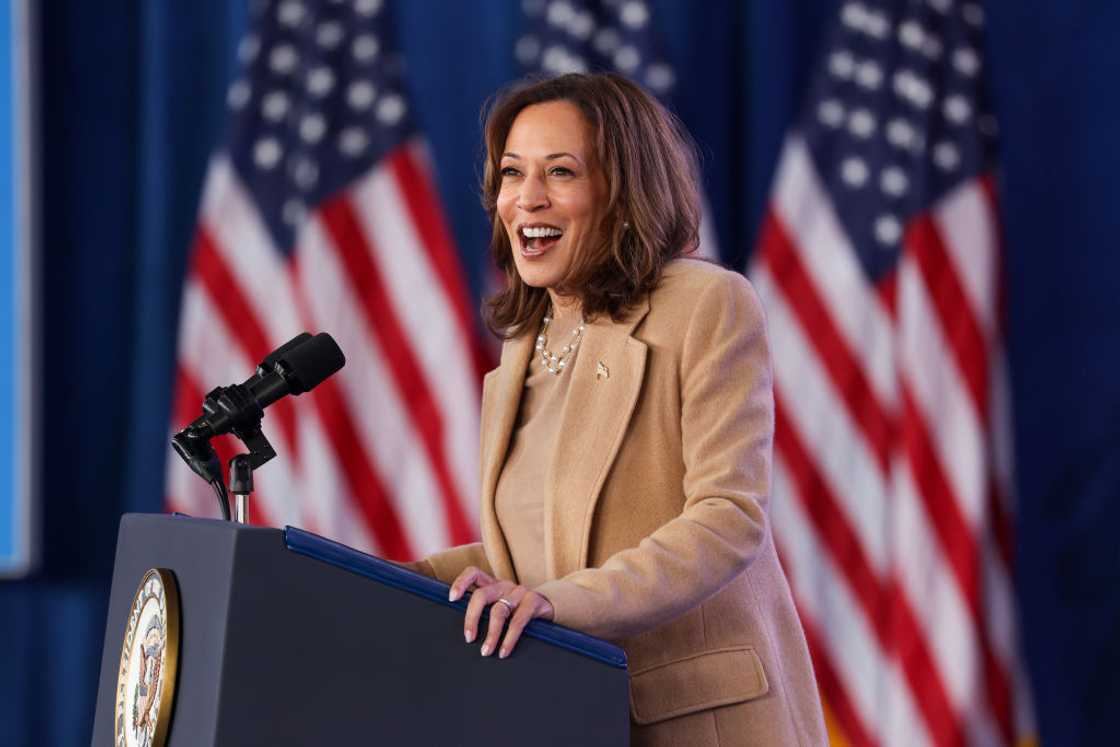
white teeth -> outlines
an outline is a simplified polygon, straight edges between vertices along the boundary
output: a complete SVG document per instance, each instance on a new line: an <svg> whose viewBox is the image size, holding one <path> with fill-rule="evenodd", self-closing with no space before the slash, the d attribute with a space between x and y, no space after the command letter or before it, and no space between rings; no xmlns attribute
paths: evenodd
<svg viewBox="0 0 1120 747"><path fill-rule="evenodd" d="M530 239L537 238L554 237L562 235L562 231L558 229L550 227L522 227L522 232L525 237Z"/></svg>

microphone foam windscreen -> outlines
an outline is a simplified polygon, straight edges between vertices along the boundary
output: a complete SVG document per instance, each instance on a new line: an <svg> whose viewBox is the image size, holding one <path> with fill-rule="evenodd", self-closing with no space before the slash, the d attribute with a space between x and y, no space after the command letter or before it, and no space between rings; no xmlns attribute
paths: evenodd
<svg viewBox="0 0 1120 747"><path fill-rule="evenodd" d="M291 394L299 394L308 391L342 368L345 363L344 354L330 335L324 332L316 335L309 340L287 352L281 360L287 367L289 374L288 379L292 386Z"/></svg>
<svg viewBox="0 0 1120 747"><path fill-rule="evenodd" d="M309 332L302 332L272 352L259 364L259 368L267 370L271 370L276 362L284 360L289 352L296 348L301 346L313 338Z"/></svg>

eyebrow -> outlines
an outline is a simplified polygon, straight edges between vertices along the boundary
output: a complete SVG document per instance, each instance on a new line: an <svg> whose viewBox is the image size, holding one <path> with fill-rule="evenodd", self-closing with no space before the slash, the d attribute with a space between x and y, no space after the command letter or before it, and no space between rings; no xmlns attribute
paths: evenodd
<svg viewBox="0 0 1120 747"><path fill-rule="evenodd" d="M562 157L568 157L582 164L582 159L569 152L559 152L546 155L544 160L555 160ZM503 153L502 158L509 158L520 161L521 157L519 154L511 152Z"/></svg>

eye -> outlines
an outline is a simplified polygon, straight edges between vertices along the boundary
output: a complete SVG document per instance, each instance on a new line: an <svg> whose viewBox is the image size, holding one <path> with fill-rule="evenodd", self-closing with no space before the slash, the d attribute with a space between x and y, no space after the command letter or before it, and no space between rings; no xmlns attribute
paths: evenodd
<svg viewBox="0 0 1120 747"><path fill-rule="evenodd" d="M561 166L553 166L549 171L550 174L556 176L571 176L575 173L571 169Z"/></svg>
<svg viewBox="0 0 1120 747"><path fill-rule="evenodd" d="M502 177L518 176L521 173L515 167L511 166L504 166L499 172Z"/></svg>

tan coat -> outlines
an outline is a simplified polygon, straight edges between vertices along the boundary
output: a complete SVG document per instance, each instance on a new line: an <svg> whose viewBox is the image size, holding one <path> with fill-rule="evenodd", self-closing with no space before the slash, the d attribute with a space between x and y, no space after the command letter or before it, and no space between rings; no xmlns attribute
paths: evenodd
<svg viewBox="0 0 1120 747"><path fill-rule="evenodd" d="M545 491L545 554L550 580L538 588L554 605L556 622L618 643L628 652L635 744L818 745L827 743L807 645L773 543L767 513L774 418L769 354L763 314L756 296L743 276L694 259L671 262L659 287L620 324L604 318L588 324L574 366L564 374L572 377ZM435 576L450 583L466 565L476 565L501 578L516 580L507 545L494 511L494 493L515 420L534 337L528 334L505 344L500 366L485 377L483 396L481 543L455 548L428 558Z"/></svg>

